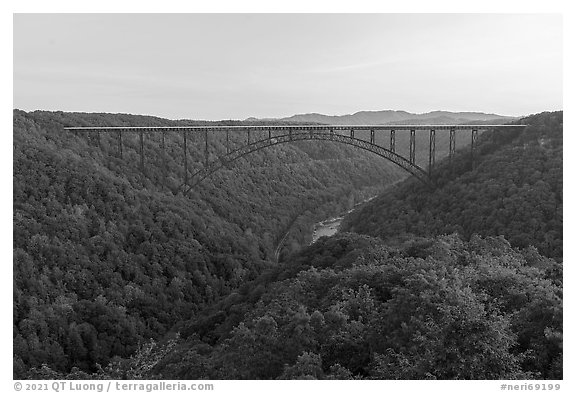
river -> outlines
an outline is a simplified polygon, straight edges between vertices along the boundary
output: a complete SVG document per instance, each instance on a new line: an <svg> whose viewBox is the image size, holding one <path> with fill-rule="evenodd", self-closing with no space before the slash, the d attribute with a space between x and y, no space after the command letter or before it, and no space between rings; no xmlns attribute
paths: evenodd
<svg viewBox="0 0 576 393"><path fill-rule="evenodd" d="M342 222L345 217L356 209L363 204L366 203L375 198L375 195L355 205L353 209L350 210L335 217L331 217L323 221L316 223L313 228L312 240L310 244L312 244L317 241L320 237L325 236L329 237L334 235L337 233Z"/></svg>

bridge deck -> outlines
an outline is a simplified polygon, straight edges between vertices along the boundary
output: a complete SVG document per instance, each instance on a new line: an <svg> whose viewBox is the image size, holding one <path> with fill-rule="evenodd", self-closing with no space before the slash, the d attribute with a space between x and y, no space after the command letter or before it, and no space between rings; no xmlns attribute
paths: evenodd
<svg viewBox="0 0 576 393"><path fill-rule="evenodd" d="M132 131L148 131L152 132L159 131L242 131L254 130L256 131L281 130L308 131L335 131L364 130L385 131L396 130L394 131L409 130L452 130L459 131L482 130L498 128L506 128L525 127L525 125L504 125L500 124L496 125L435 125L432 124L428 125L293 125L249 126L243 125L221 126L167 126L145 127L64 127L65 130L74 131L99 131L103 132Z"/></svg>

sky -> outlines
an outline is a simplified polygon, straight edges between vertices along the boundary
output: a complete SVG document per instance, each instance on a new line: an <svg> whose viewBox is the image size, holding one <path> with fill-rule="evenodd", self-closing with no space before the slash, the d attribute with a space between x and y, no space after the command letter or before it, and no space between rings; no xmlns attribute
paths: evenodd
<svg viewBox="0 0 576 393"><path fill-rule="evenodd" d="M24 110L50 110L146 114L175 119L204 119L208 120L280 117L312 112L339 115L365 110L402 110L419 113L435 110L476 111L517 116L562 108L562 14L15 14L13 42L13 107Z"/></svg>

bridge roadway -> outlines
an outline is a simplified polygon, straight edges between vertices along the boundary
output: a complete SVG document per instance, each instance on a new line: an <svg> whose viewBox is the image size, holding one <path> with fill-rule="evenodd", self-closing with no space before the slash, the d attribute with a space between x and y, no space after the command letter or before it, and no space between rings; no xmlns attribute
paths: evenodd
<svg viewBox="0 0 576 393"><path fill-rule="evenodd" d="M435 125L431 124L429 125L273 125L267 126L263 125L255 126L244 125L196 126L176 126L128 127L124 126L114 127L64 127L65 130L77 132L94 132L98 131L107 132L113 132L124 131L128 132L151 131L243 131L255 130L254 131L280 130L316 131L349 131L350 129L359 130L379 130L383 131L396 130L453 130L460 131L477 129L482 130L498 128L511 128L524 127L524 125Z"/></svg>
<svg viewBox="0 0 576 393"><path fill-rule="evenodd" d="M346 144L370 151L400 166L423 182L429 182L435 162L435 131L448 130L450 134L449 159L451 163L456 150L455 133L469 131L471 136L470 145L471 160L473 165L479 131L525 127L524 125L443 125L431 124L427 125L253 125L185 126L123 127L65 127L64 129L76 133L96 133L99 141L101 132L117 134L119 156L122 157L123 146L122 133L138 133L140 141L140 166L144 172L144 134L158 132L162 134L161 148L165 148L165 133L183 133L184 183L178 188L186 193L203 179L241 157L261 149L281 143L303 140L327 140ZM187 134L191 132L203 133L205 141L204 167L191 175L189 183L187 152ZM427 170L416 164L415 132L420 130L429 131L429 150ZM209 162L209 135L214 132L226 132L226 153ZM404 157L396 153L395 142L397 132L410 131L409 157ZM247 143L236 149L230 149L230 133L247 133ZM377 132L389 132L389 144L383 146L377 143L375 136ZM268 132L268 137L251 140L251 131ZM355 137L355 131L370 131L369 139Z"/></svg>

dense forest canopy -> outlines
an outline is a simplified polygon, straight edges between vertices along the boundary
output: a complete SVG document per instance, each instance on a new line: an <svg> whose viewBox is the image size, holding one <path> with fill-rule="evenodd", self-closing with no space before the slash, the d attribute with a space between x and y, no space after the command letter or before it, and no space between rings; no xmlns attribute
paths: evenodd
<svg viewBox="0 0 576 393"><path fill-rule="evenodd" d="M200 328L155 364L149 375L179 378L283 379L287 378L322 379L380 378L385 379L495 379L562 378L562 340L561 279L558 263L540 255L533 249L522 251L514 250L504 238L474 238L465 243L456 235L408 241L400 246L389 247L382 240L349 234L333 238L325 238L301 253L277 276L269 280L262 294L239 295L222 305L222 310L248 309L240 323L221 335L212 346Z"/></svg>
<svg viewBox="0 0 576 393"><path fill-rule="evenodd" d="M252 379L562 379L562 278L560 266L554 259L543 257L534 249L516 250L502 237L472 237L467 243L455 235L414 239L391 247L380 239L352 234L343 234L332 238L324 238L301 252L286 265L277 266L250 286L244 286L214 305L210 313L195 318L161 343L149 343L130 359L115 361L92 375L77 370L65 376L46 367L32 369L29 376L40 378Z"/></svg>
<svg viewBox="0 0 576 393"><path fill-rule="evenodd" d="M16 112L14 116L14 364L15 376L29 378L306 379L562 379L562 113L542 113L519 121L530 126L519 132L481 135L476 167L472 167L466 154L457 155L452 166L439 162L433 189L408 179L391 188L345 221L347 232L306 246L305 229L317 216L338 210L363 197L362 189L374 192L402 177L397 170L354 150L328 144L287 145L254 157L216 175L187 199L163 189L161 179L178 180L179 141L175 139L168 178L151 170L141 177L136 156L136 140L128 150L134 162L114 158L114 140L103 140L101 148L60 131L62 125L139 125L174 124L161 119L112 115ZM297 226L291 248L278 263L271 258L277 237L290 225ZM161 161L155 140L146 140L151 162Z"/></svg>

